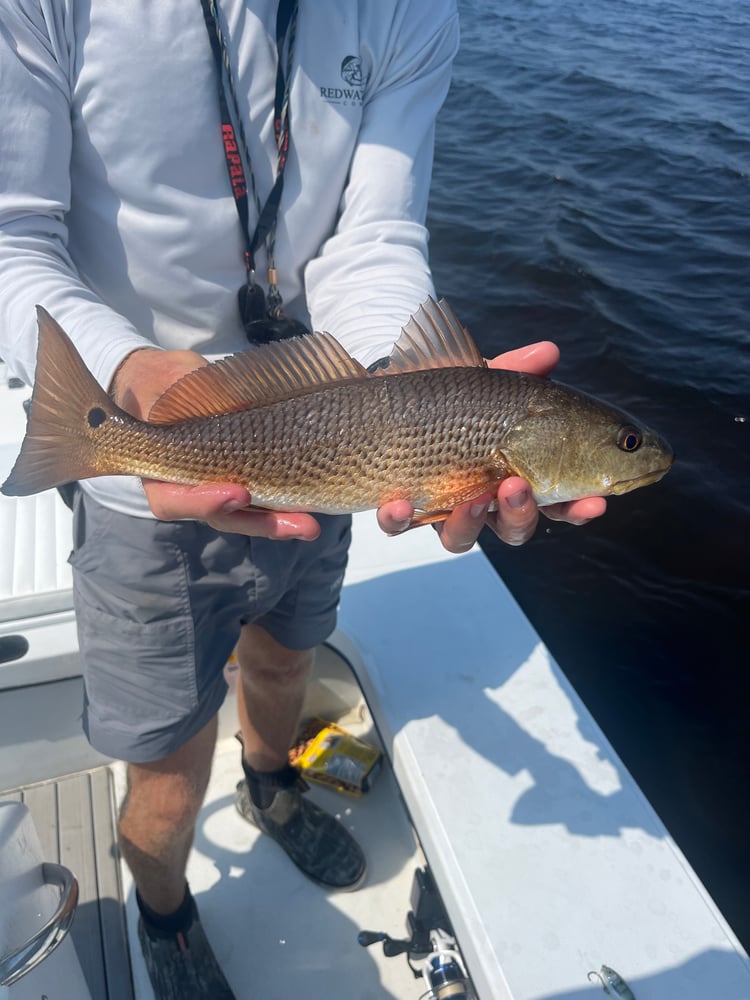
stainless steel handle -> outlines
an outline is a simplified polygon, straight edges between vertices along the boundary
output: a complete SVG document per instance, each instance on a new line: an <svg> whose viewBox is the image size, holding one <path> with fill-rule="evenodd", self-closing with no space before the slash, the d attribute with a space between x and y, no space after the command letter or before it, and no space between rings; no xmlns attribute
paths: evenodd
<svg viewBox="0 0 750 1000"><path fill-rule="evenodd" d="M57 886L60 890L60 902L55 912L45 924L29 940L9 954L0 957L0 986L9 986L28 973L42 961L61 943L71 926L78 900L79 892L78 882L70 870L58 864L44 862L42 866L42 878L45 885Z"/></svg>

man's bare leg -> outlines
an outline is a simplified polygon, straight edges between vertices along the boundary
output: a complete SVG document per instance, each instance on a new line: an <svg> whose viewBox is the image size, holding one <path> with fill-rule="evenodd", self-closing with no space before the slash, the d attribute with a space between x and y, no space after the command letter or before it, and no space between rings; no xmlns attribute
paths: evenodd
<svg viewBox="0 0 750 1000"><path fill-rule="evenodd" d="M185 873L188 855L192 845L195 822L204 797L209 778L218 722L215 717L195 736L179 749L164 759L153 763L128 765L128 791L121 811L119 827L121 850L132 873L141 898L155 913L166 914L174 912L182 903L185 893Z"/></svg>
<svg viewBox="0 0 750 1000"><path fill-rule="evenodd" d="M156 1000L183 1000L187 997L210 997L214 1000L234 1000L234 996L216 959L200 922L197 908L186 882L186 866L193 839L195 824L207 788L218 723L215 718L177 751L156 763L128 765L128 791L121 811L119 827L121 849L135 879L140 916L138 934L144 959Z"/></svg>
<svg viewBox="0 0 750 1000"><path fill-rule="evenodd" d="M239 721L243 736L245 761L254 769L263 772L275 771L285 766L289 749L296 733L314 652L310 650L290 650L280 644L262 627L255 625L245 625L242 630L236 651L241 674L237 694Z"/></svg>
<svg viewBox="0 0 750 1000"><path fill-rule="evenodd" d="M288 765L288 751L296 733L314 651L292 651L281 645L259 626L244 626L237 648L240 673L238 689L238 709L243 738L243 765L245 780L238 785L237 806L241 814L274 839L302 871L316 882L330 888L352 888L361 882L365 869L365 862L360 848L345 828L311 801L301 796L293 769Z"/></svg>

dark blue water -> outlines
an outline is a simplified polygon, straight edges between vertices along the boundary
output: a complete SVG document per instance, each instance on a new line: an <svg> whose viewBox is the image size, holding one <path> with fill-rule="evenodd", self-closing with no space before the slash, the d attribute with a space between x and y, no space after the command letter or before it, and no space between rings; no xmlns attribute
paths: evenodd
<svg viewBox="0 0 750 1000"><path fill-rule="evenodd" d="M447 104L441 116L430 217L432 262L438 285L488 354L538 339L554 339L563 351L557 377L623 405L666 435L679 461L663 483L611 501L606 517L581 529L545 521L527 546L509 550L488 537L482 544L743 941L750 949L750 600L750 7L747 0L465 0L461 4L463 42Z"/></svg>

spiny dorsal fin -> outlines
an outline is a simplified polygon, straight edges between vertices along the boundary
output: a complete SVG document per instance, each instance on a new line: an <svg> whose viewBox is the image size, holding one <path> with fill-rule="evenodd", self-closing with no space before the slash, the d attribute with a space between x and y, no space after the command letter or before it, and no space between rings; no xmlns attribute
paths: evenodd
<svg viewBox="0 0 750 1000"><path fill-rule="evenodd" d="M306 336L260 346L213 363L188 374L173 385L156 401L149 414L149 422L162 424L244 410L260 405L291 398L313 388L347 379L367 377L367 371L328 333L315 333Z"/></svg>
<svg viewBox="0 0 750 1000"><path fill-rule="evenodd" d="M429 297L406 324L390 356L388 364L374 373L379 376L404 373L412 371L452 367L485 367L486 363L470 335L460 322L449 304L442 298L438 304Z"/></svg>

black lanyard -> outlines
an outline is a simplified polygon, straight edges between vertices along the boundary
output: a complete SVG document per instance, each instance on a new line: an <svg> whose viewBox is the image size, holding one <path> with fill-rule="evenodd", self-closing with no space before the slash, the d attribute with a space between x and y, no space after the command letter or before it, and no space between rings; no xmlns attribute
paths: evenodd
<svg viewBox="0 0 750 1000"><path fill-rule="evenodd" d="M238 292L238 303L242 322L248 337L254 340L269 340L268 321L282 320L282 301L278 286L274 257L276 223L283 190L285 168L289 151L290 131L288 108L290 80L296 31L298 0L280 0L277 12L276 31L277 69L274 102L274 129L277 151L276 177L268 197L262 207L257 193L244 126L239 110L234 80L215 0L201 0L206 25L217 70L219 103L223 143L228 173L245 243L244 259L247 279ZM254 282L255 260L258 249L265 244L268 260L268 305L262 288ZM250 237L249 196L244 164L248 167L252 195L259 217L254 232ZM273 329L270 336L279 335Z"/></svg>

